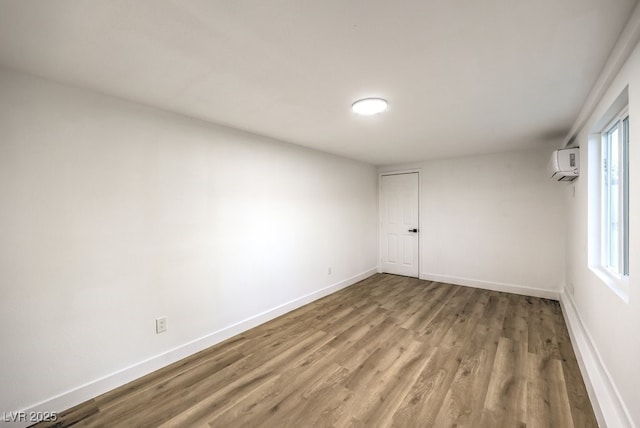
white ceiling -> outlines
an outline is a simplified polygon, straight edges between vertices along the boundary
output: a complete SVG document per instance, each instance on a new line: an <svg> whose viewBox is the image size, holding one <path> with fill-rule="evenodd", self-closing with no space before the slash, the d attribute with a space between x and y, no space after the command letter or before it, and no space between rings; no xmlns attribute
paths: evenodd
<svg viewBox="0 0 640 428"><path fill-rule="evenodd" d="M569 130L637 0L333 0L55 0L0 0L0 65L290 142L378 165L529 148L558 142ZM354 99L378 95L389 100L389 111L376 117L356 117L349 108Z"/></svg>

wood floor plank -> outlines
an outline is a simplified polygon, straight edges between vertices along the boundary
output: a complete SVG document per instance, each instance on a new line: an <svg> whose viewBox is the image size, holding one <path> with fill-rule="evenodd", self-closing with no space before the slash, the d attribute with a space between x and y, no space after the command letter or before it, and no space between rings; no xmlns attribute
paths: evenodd
<svg viewBox="0 0 640 428"><path fill-rule="evenodd" d="M334 348L347 347L351 347L356 342L368 334L371 330L376 328L380 324L389 316L385 311L378 308L367 315L361 318L356 322L352 324L341 332L333 329L322 330L337 336L328 344Z"/></svg>
<svg viewBox="0 0 640 428"><path fill-rule="evenodd" d="M526 344L528 350L529 310L529 306L533 305L531 298L513 294L508 296L509 304L503 325L502 336L509 339Z"/></svg>
<svg viewBox="0 0 640 428"><path fill-rule="evenodd" d="M354 394L342 386L343 381L349 374L348 370L334 363L324 374L311 379L304 385L298 385L299 393L297 397L290 400L283 400L280 404L278 412L273 412L261 421L262 426L285 427L297 427L309 425L309 415L314 415L313 426L335 426L336 422L341 416L346 406L343 404L350 400ZM215 426L213 421L210 425Z"/></svg>
<svg viewBox="0 0 640 428"><path fill-rule="evenodd" d="M278 369L281 371L285 370L287 363L294 362L326 344L331 338L324 333L318 332L313 335L294 344L272 359L254 369L242 374L234 381L217 390L212 390L212 394L206 396L201 400L181 413L175 416L160 426L168 427L177 426L192 426L207 423L218 414L223 412L244 398L256 388L264 388L269 380L278 375Z"/></svg>
<svg viewBox="0 0 640 428"><path fill-rule="evenodd" d="M41 423L37 426L212 427L244 426L285 427L315 426L319 427L374 426L419 427L461 426L502 427L597 427L596 422L558 302L547 300L378 273L361 282L284 315L144 377L61 413L56 423Z"/></svg>
<svg viewBox="0 0 640 428"><path fill-rule="evenodd" d="M527 367L527 348L525 343L501 337L498 346L484 404L483 412L481 417L480 426L488 428L499 427L509 427L524 426L527 419L526 415Z"/></svg>
<svg viewBox="0 0 640 428"><path fill-rule="evenodd" d="M434 283L427 282L421 286L419 285L412 286L412 293L405 293L403 299L398 299L397 303L392 306L383 304L382 306L389 311L389 312L398 322L401 325L406 322L424 307L426 296L433 297Z"/></svg>
<svg viewBox="0 0 640 428"><path fill-rule="evenodd" d="M435 426L474 426L481 417L485 398L490 381L499 339L502 329L502 324L507 305L507 299L503 296L496 293L489 293L484 312L478 321L472 334L466 341L467 345L460 352L461 363L448 391L442 406L435 420Z"/></svg>
<svg viewBox="0 0 640 428"><path fill-rule="evenodd" d="M574 425L578 427L593 428L597 427L595 415L589 399L583 379L571 344L569 335L559 304L556 309L555 329L561 360L562 368Z"/></svg>
<svg viewBox="0 0 640 428"><path fill-rule="evenodd" d="M379 424L384 425L385 419L391 417L406 392L402 381L404 377L415 378L423 363L421 358L422 346L419 342L412 340L411 335L407 335L396 340L394 344L387 347L380 348L370 356L361 367L346 378L343 386L354 393L352 399L346 402L346 408L341 412L342 417L336 421L336 425L341 426L353 424L367 426Z"/></svg>
<svg viewBox="0 0 640 428"><path fill-rule="evenodd" d="M458 345L450 348L440 347L430 349L430 354L426 355L427 360L425 365L415 381L411 385L407 394L392 417L391 426L397 427L418 426L432 426L461 362L461 358L456 355L462 347Z"/></svg>
<svg viewBox="0 0 640 428"><path fill-rule="evenodd" d="M553 364L550 365L551 372L547 380L550 393L551 409L551 420L558 426L575 426L573 420L563 371L561 362L557 360L553 360Z"/></svg>
<svg viewBox="0 0 640 428"><path fill-rule="evenodd" d="M462 288L455 298L448 302L445 309L437 321L438 325L432 332L435 340L431 342L436 348L402 402L392 420L392 426L433 426L436 418L441 409L462 361L462 354L466 339L471 336L477 321L481 317L489 297L481 292L470 288ZM446 328L445 335L439 334Z"/></svg>
<svg viewBox="0 0 640 428"><path fill-rule="evenodd" d="M426 362L424 352L422 345L412 340L408 345L403 357L398 359L385 375L385 377L380 383L381 386L376 394L366 394L370 399L367 406L362 406L357 419L367 426L389 426L394 415L407 393L407 385L411 383L417 376L419 372L423 369Z"/></svg>
<svg viewBox="0 0 640 428"><path fill-rule="evenodd" d="M461 320L466 321L462 319L462 314L465 309L470 303L471 299L474 298L474 289L467 287L457 287L452 297L444 303L444 305L436 309L436 314L432 317L430 322L424 325L418 327L417 333L418 335L418 340L437 346L455 322Z"/></svg>
<svg viewBox="0 0 640 428"><path fill-rule="evenodd" d="M440 308L454 295L457 290L455 287L446 286L446 285L434 282L429 290L429 293L425 293L418 310L409 317L401 324L402 327L410 330L419 331L429 324L431 320L435 317L438 312L438 308Z"/></svg>
<svg viewBox="0 0 640 428"><path fill-rule="evenodd" d="M528 299L534 303L529 306L529 313L528 350L532 353L543 356L547 356L554 359L559 359L561 358L555 333L554 318L552 305L558 303L545 299Z"/></svg>
<svg viewBox="0 0 640 428"><path fill-rule="evenodd" d="M393 338L385 343L381 344L364 362L354 369L345 381L343 386L353 391L364 391L370 386L374 384L376 379L384 372L397 360L403 356L407 348L406 342L411 341L411 335L406 331L398 330Z"/></svg>
<svg viewBox="0 0 640 428"><path fill-rule="evenodd" d="M338 343L342 341L354 341L360 336L366 334L366 332L382 321L387 316L376 303L372 303L354 309L351 314L334 322L332 321L325 323L320 330L335 337L334 343Z"/></svg>
<svg viewBox="0 0 640 428"><path fill-rule="evenodd" d="M528 367L529 371L529 378L527 404L527 417L530 424L543 427L564 426L574 426L566 388L564 384L564 377L560 360L529 353Z"/></svg>
<svg viewBox="0 0 640 428"><path fill-rule="evenodd" d="M370 355L387 343L391 342L397 334L397 325L393 319L386 318L383 322L371 329L366 335L361 338L351 346L351 352L344 352L340 355L336 357L336 361L342 366L352 371L356 370ZM408 334L410 332L403 330Z"/></svg>
<svg viewBox="0 0 640 428"><path fill-rule="evenodd" d="M252 421L259 420L264 421L273 417L277 414L281 414L299 403L302 393L298 385L317 382L319 378L326 376L326 372L336 367L332 360L332 356L337 352L335 348L324 346L310 354L273 378L261 388L257 388L251 391L240 401L235 403L226 410L218 414L213 414L211 423L215 422L220 426L250 426Z"/></svg>
<svg viewBox="0 0 640 428"><path fill-rule="evenodd" d="M142 385L132 387L118 393L107 393L95 399L96 404L102 412L117 407L125 401L133 399L144 393L146 400L156 401L179 391L183 391L188 388L215 373L247 357L238 351L236 347L231 347L209 356L202 355L198 360L194 360L189 364L179 366L164 376L153 378L153 382L147 382Z"/></svg>

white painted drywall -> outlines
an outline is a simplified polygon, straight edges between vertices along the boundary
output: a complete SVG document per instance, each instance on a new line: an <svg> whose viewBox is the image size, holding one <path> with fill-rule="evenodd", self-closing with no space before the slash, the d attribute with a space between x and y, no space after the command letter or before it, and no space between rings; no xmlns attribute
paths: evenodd
<svg viewBox="0 0 640 428"><path fill-rule="evenodd" d="M640 213L640 119L640 46L636 46L631 55L600 101L576 139L576 143L580 145L581 175L575 183L575 198L571 188L566 189L567 219L567 294L574 304L587 336L591 341L597 359L602 367L602 374L611 384L615 400L619 400L625 414L636 426L640 426L640 337L638 330L640 322ZM588 143L590 134L595 131L596 124L628 84L629 91L630 137L630 275L628 303L619 297L588 267L588 199L597 195L589 194L587 177L598 172L589 170Z"/></svg>
<svg viewBox="0 0 640 428"><path fill-rule="evenodd" d="M564 243L562 186L549 179L546 169L552 148L540 149L426 162L418 164L391 166L380 171L421 168L420 257L422 278L546 297L557 297L564 280Z"/></svg>
<svg viewBox="0 0 640 428"><path fill-rule="evenodd" d="M4 70L0 72L0 344L0 412L21 410L173 350L248 319L305 299L376 270L377 244L377 172L372 166L256 136L113 98ZM156 336L154 318L166 315L169 331Z"/></svg>

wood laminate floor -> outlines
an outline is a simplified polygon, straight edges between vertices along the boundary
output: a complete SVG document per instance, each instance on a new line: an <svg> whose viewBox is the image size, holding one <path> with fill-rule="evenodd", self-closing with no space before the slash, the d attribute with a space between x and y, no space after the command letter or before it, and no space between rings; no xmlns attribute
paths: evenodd
<svg viewBox="0 0 640 428"><path fill-rule="evenodd" d="M415 427L593 427L597 425L574 354L559 304L554 301L382 274L378 274L355 285L292 312L62 413L54 426L210 427L308 427L312 426Z"/></svg>

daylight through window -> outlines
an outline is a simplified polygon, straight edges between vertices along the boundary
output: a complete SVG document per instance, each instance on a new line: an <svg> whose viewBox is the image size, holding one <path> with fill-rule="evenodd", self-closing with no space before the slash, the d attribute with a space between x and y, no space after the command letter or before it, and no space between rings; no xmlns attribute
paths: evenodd
<svg viewBox="0 0 640 428"><path fill-rule="evenodd" d="M601 173L602 181L602 193L601 197L602 213L602 234L601 249L602 265L615 275L621 277L629 274L629 250L628 240L629 220L628 216L629 196L628 152L629 142L629 116L626 109L611 122L602 135L602 169Z"/></svg>

